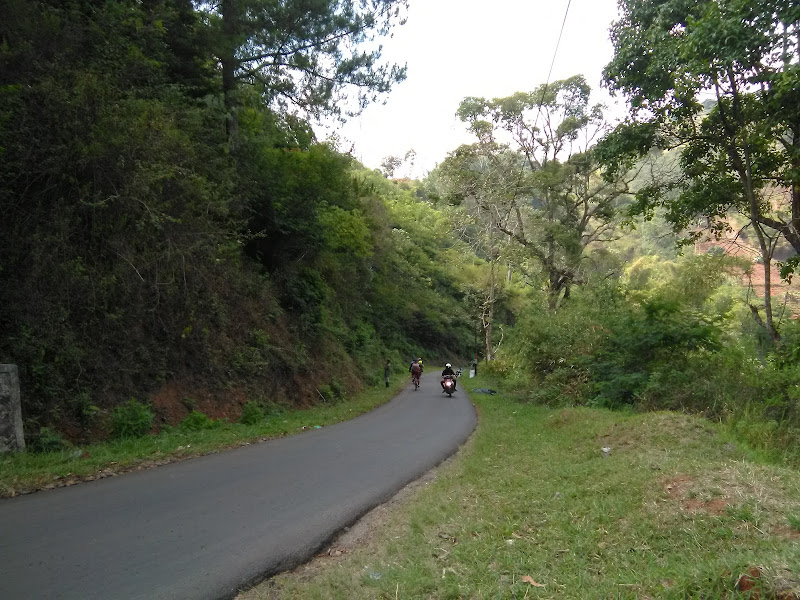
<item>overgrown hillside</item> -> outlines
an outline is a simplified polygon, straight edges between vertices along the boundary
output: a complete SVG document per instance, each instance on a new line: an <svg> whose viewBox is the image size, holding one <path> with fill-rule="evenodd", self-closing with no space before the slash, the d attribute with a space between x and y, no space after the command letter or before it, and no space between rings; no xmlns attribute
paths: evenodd
<svg viewBox="0 0 800 600"><path fill-rule="evenodd" d="M416 197L315 138L303 115L345 110L344 100L334 94L357 82L360 90L384 93L403 72L381 68L374 53L347 64L342 54L334 88L308 86L290 109L292 68L320 61L332 50L320 41L339 28L363 32L395 17L356 12L337 16L335 5L304 8L290 4L272 16L297 29L296 61L268 80L245 68L241 51L230 82L224 59L232 45L267 44L248 19L278 7L250 1L248 15L219 12L178 0L94 2L75 0L68 2L0 2L0 204L0 360L20 367L26 438L35 449L41 433L91 440L107 436L110 411L131 397L153 406L156 426L176 423L192 410L236 420L247 400L306 405L381 381L386 358L398 367L416 353L428 358L470 355L475 319L466 313L449 254L470 252L449 237L444 215ZM306 29L293 12L301 10L319 27Z"/></svg>

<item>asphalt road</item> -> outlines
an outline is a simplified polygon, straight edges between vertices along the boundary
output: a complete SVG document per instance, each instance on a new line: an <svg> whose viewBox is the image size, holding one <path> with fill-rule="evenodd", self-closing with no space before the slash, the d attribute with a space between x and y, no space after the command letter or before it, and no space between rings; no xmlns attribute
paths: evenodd
<svg viewBox="0 0 800 600"><path fill-rule="evenodd" d="M296 435L121 476L0 501L0 599L114 599L216 599L233 597L241 588L307 560L336 533L455 452L476 426L476 412L463 391L450 398L440 392L437 374L425 374L419 392L409 386L390 403L350 421Z"/></svg>

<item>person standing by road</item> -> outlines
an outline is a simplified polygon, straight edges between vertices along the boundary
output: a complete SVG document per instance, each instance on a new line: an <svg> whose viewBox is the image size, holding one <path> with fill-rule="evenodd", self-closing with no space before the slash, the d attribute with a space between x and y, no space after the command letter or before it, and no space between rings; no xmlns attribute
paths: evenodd
<svg viewBox="0 0 800 600"><path fill-rule="evenodd" d="M389 361L387 358L384 370L385 383L387 388L389 387L389 383L391 371L390 359Z"/></svg>

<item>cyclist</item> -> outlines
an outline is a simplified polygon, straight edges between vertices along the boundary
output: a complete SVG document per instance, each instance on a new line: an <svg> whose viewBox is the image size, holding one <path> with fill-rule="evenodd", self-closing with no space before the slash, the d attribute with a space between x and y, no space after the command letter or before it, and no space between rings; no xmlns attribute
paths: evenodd
<svg viewBox="0 0 800 600"><path fill-rule="evenodd" d="M417 387L420 383L420 377L423 371L422 366L417 360L413 360L408 371L411 373L412 379L412 383L413 381Z"/></svg>

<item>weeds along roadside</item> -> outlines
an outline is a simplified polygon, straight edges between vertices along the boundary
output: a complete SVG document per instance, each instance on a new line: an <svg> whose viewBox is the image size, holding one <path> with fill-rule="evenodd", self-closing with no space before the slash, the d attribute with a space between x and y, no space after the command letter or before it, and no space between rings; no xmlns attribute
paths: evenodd
<svg viewBox="0 0 800 600"><path fill-rule="evenodd" d="M0 454L0 499L44 489L49 489L116 475L124 472L149 468L254 442L281 437L351 419L388 401L408 383L406 377L397 375L392 378L390 387L370 387L350 397L320 404L308 409L290 409L274 404L247 403L239 423L211 419L199 411L192 411L179 426L164 428L158 435L142 435L150 429L145 404L128 402L119 413L124 416L117 425L118 439L84 446L70 446L59 437L54 437L52 451Z"/></svg>
<svg viewBox="0 0 800 600"><path fill-rule="evenodd" d="M482 417L468 449L417 494L392 513L366 543L334 560L326 554L322 564L277 576L240 596L240 600L302 598L643 598L736 597L737 581L750 570L753 586L770 593L800 585L797 571L787 570L800 563L800 473L782 466L751 460L745 448L721 434L718 426L700 418L669 412L639 413L588 408L549 408L525 402L511 394L470 393ZM462 383L462 389L503 389L484 377Z"/></svg>

